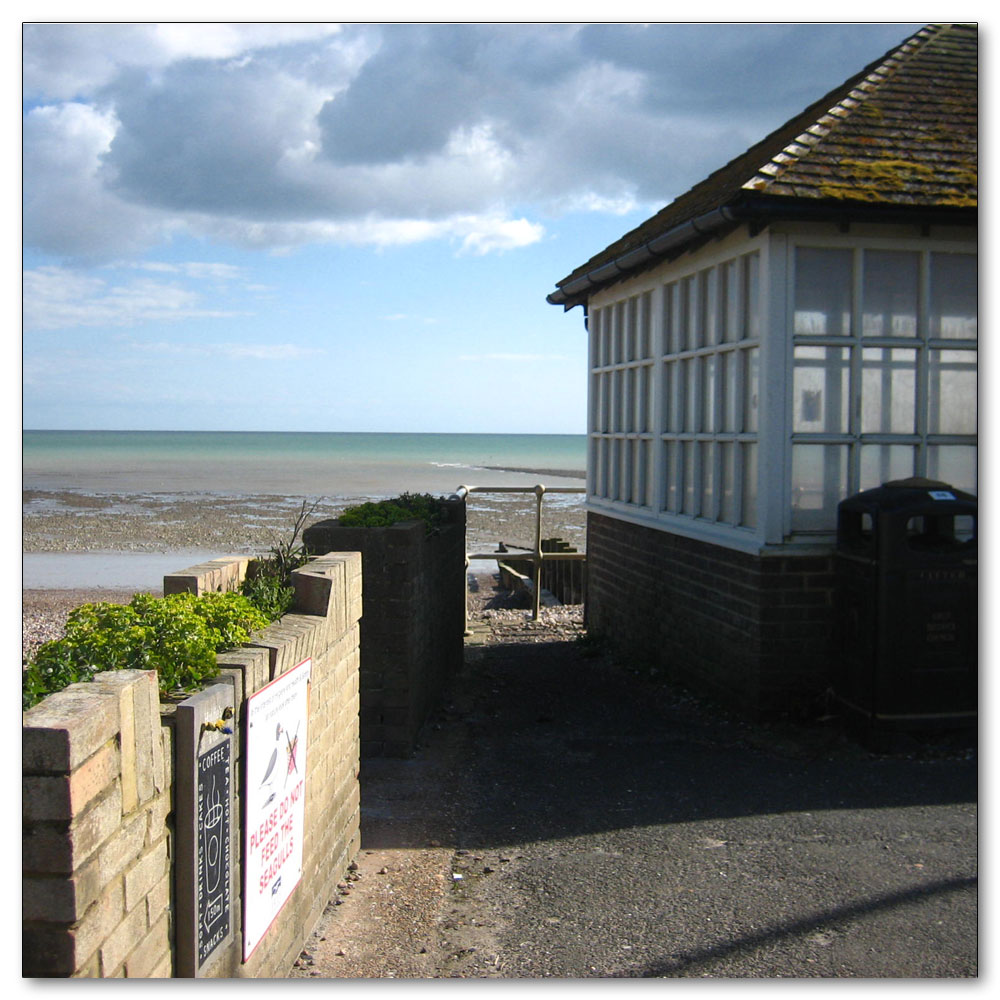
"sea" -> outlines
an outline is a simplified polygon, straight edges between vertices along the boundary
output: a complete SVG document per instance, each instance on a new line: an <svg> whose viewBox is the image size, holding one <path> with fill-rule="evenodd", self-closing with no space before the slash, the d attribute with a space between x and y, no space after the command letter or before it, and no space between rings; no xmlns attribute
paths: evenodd
<svg viewBox="0 0 1000 1000"><path fill-rule="evenodd" d="M290 510L302 499L350 504L393 497L405 492L449 496L461 486L522 487L542 483L550 488L584 486L587 436L540 434L153 431L100 431L28 430L22 431L23 512L28 516L42 505L58 505L60 493L97 497L143 497L163 504L193 500L207 505L229 498L286 498ZM48 588L149 586L178 568L178 552L25 552L22 556L22 585L25 589ZM495 510L524 499L513 495L472 495L469 509ZM581 494L554 494L545 503L564 507L572 519L583 507ZM209 554L190 551L186 566Z"/></svg>

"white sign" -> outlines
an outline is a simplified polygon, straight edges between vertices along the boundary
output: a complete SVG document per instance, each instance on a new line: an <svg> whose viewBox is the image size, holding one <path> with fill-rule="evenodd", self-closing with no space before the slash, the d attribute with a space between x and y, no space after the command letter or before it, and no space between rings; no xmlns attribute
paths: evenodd
<svg viewBox="0 0 1000 1000"><path fill-rule="evenodd" d="M245 962L262 938L302 877L307 732L311 659L306 659L247 699L247 725L244 850L243 855L244 889L244 921L243 956Z"/></svg>
<svg viewBox="0 0 1000 1000"><path fill-rule="evenodd" d="M952 492L948 491L928 491L931 497L936 500L955 500L956 498Z"/></svg>

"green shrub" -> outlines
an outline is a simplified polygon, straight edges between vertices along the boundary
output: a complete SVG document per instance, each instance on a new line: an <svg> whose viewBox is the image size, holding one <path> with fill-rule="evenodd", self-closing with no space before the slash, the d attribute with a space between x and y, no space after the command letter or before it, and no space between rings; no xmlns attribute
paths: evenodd
<svg viewBox="0 0 1000 1000"><path fill-rule="evenodd" d="M312 557L298 540L306 520L320 504L318 500L310 504L303 501L289 537L274 544L268 556L258 558L250 563L246 577L240 588L242 594L271 621L276 621L289 611L294 601L294 590L291 578L292 572L307 563Z"/></svg>
<svg viewBox="0 0 1000 1000"><path fill-rule="evenodd" d="M44 643L23 672L22 705L26 710L46 696L75 682L89 680L98 672L120 669L156 669L161 693L169 694L193 690L218 673L216 653L239 646L255 631L268 625L268 618L239 593L209 593L199 597L186 593L159 598L137 593L127 605L100 602L82 605L70 613L63 638Z"/></svg>
<svg viewBox="0 0 1000 1000"><path fill-rule="evenodd" d="M396 498L348 507L339 517L339 525L347 527L385 527L407 520L421 519L426 523L428 535L436 530L445 522L447 515L446 500L426 494L413 494L405 493Z"/></svg>

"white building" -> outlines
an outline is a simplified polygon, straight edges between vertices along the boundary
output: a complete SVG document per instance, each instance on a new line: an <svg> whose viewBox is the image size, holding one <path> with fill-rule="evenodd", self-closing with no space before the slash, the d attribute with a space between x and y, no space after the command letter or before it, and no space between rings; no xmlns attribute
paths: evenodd
<svg viewBox="0 0 1000 1000"><path fill-rule="evenodd" d="M756 714L800 705L824 687L833 621L831 553L840 499L890 480L923 475L975 493L977 478L977 31L969 25L932 25L846 82L557 283L551 304L584 307L590 342L588 507L591 629L608 634L623 651Z"/></svg>

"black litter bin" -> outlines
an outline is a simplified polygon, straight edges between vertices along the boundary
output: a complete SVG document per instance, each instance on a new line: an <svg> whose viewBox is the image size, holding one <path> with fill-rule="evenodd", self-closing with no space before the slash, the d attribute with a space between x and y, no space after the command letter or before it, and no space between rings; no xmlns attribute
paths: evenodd
<svg viewBox="0 0 1000 1000"><path fill-rule="evenodd" d="M876 729L958 728L975 722L978 706L977 499L946 484L919 478L891 482L846 499L838 505L837 547L835 551L838 653L834 658L832 685L835 698L850 717Z"/></svg>

